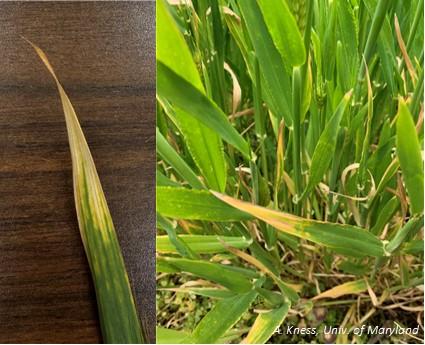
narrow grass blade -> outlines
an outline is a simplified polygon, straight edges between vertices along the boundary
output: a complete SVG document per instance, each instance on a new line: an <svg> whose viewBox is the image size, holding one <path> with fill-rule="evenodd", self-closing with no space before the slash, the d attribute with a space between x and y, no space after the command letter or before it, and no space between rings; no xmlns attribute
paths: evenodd
<svg viewBox="0 0 425 345"><path fill-rule="evenodd" d="M302 88L301 86L302 82L301 70L298 66L293 69L292 88L293 97L292 99L293 113L292 111L293 119L292 144L293 150L293 171L296 195L297 201L301 196L303 187L302 184L301 157L302 153L301 144L301 136L300 132L301 128L301 110ZM301 204L297 202L295 206L295 213L300 215Z"/></svg>
<svg viewBox="0 0 425 345"><path fill-rule="evenodd" d="M397 172L399 167L399 163L397 159L394 159L387 167L376 189L375 195L372 196L369 202L371 206L377 200L377 196L379 196L394 176Z"/></svg>
<svg viewBox="0 0 425 345"><path fill-rule="evenodd" d="M229 206L216 198L207 191L193 190L182 188L167 187L157 186L156 191L157 212L164 216L176 219L182 219L205 220L222 222L229 221L235 221L251 219L252 217L247 214Z"/></svg>
<svg viewBox="0 0 425 345"><path fill-rule="evenodd" d="M303 194L302 198L306 197L317 184L321 181L331 162L335 151L339 128L341 120L351 97L352 92L350 90L343 98L339 104L333 115L330 119L320 137L313 154L309 172L309 180Z"/></svg>
<svg viewBox="0 0 425 345"><path fill-rule="evenodd" d="M374 50L376 48L376 44L380 32L387 13L392 4L392 1L384 0L379 0L374 13L371 26L368 35L367 39L363 53L364 61L367 64L369 64L371 58ZM361 82L364 75L365 69L365 64L361 63L358 74L355 95L357 101L361 87Z"/></svg>
<svg viewBox="0 0 425 345"><path fill-rule="evenodd" d="M219 107L215 104L206 96L191 84L171 70L171 69L158 60L157 63L157 92L159 96L164 98L196 119L220 135L222 139L226 141L240 151L245 157L249 159L250 155L248 144L243 138L231 125L226 116Z"/></svg>
<svg viewBox="0 0 425 345"><path fill-rule="evenodd" d="M341 34L341 45L342 49L341 53L342 57L341 62L341 67L338 71L338 75L340 76L343 88L345 92L354 87L356 75L356 70L358 63L358 41L355 14L351 4L344 0L338 0L337 11L338 16L337 21L338 28Z"/></svg>
<svg viewBox="0 0 425 345"><path fill-rule="evenodd" d="M205 179L207 185L211 188L224 189L226 180L226 165L223 153L223 145L218 135L212 130L184 111L175 106L171 107L158 96L158 100L167 115L175 124L184 137L188 149L197 167Z"/></svg>
<svg viewBox="0 0 425 345"><path fill-rule="evenodd" d="M418 26L421 21L421 18L423 18L424 6L424 2L422 1L418 1L416 7L414 19L412 24L410 30L407 42L407 50L409 51L417 35Z"/></svg>
<svg viewBox="0 0 425 345"><path fill-rule="evenodd" d="M179 238L185 242L185 243L193 252L201 254L227 252L226 246L242 249L247 248L252 243L252 239L247 239L243 237L222 236L208 235L180 235ZM156 250L160 253L177 253L177 252L168 235L156 236Z"/></svg>
<svg viewBox="0 0 425 345"><path fill-rule="evenodd" d="M257 258L242 251L234 248L228 247L229 251L252 265L264 273L270 276L279 288L284 296L288 297L292 302L296 302L300 299L297 293L288 283L283 282L277 275Z"/></svg>
<svg viewBox="0 0 425 345"><path fill-rule="evenodd" d="M291 107L290 90L291 88L289 78L281 57L273 42L263 18L261 11L256 1L240 1L238 4L244 19L246 27L256 54L264 80L263 84L266 91L266 95L265 99L269 106L276 115L284 118L287 125L292 125L292 118L290 113Z"/></svg>
<svg viewBox="0 0 425 345"><path fill-rule="evenodd" d="M411 218L395 235L386 246L385 248L387 252L392 253L396 251L406 240L412 237L423 227L424 223L424 216L422 215L420 216Z"/></svg>
<svg viewBox="0 0 425 345"><path fill-rule="evenodd" d="M69 99L55 74L53 69L43 51L30 42L44 64L55 80L61 99L65 116L72 159L75 203L81 236L90 267L95 288L103 339L107 343L144 343L145 339L143 335L120 247L109 210L93 160L75 112Z"/></svg>
<svg viewBox="0 0 425 345"><path fill-rule="evenodd" d="M177 173L194 188L199 189L204 189L204 187L199 179L193 171L188 165L166 140L157 128L156 131L156 143L157 153L169 164L170 164Z"/></svg>
<svg viewBox="0 0 425 345"><path fill-rule="evenodd" d="M233 291L240 293L244 293L250 291L252 288L252 284L244 273L233 270L225 265L199 260L182 259L180 258L165 257L160 259L173 267L175 267L183 272L187 272L208 280L213 281Z"/></svg>
<svg viewBox="0 0 425 345"><path fill-rule="evenodd" d="M276 330L282 323L286 316L288 312L291 304L287 302L282 304L280 307L264 313L260 313L257 317L247 336L242 343L251 344L263 344L267 342L270 337L274 334Z"/></svg>
<svg viewBox="0 0 425 345"><path fill-rule="evenodd" d="M396 15L395 14L394 21L394 25L397 39L399 46L401 52L403 57L403 61L405 64L409 73L411 80L413 84L416 84L417 76L407 51L406 48L402 35L398 19Z"/></svg>
<svg viewBox="0 0 425 345"><path fill-rule="evenodd" d="M177 233L172 223L167 219L158 214L157 215L157 226L161 228L167 232L167 236L169 246L177 253L186 258L194 259L198 259L198 256ZM158 252L158 242L156 246Z"/></svg>
<svg viewBox="0 0 425 345"><path fill-rule="evenodd" d="M412 116L406 104L401 97L399 100L399 108L397 117L396 132L396 140L397 154L403 175L404 182L408 193L411 210L413 214L417 214L423 212L424 206L424 197L423 193L424 187L424 176L421 149Z"/></svg>
<svg viewBox="0 0 425 345"><path fill-rule="evenodd" d="M354 226L316 221L302 218L286 213L272 210L235 199L228 196L213 192L216 197L232 206L253 216L273 226L278 230L312 242L326 246L338 252L355 257L370 256L374 256L379 257L385 254L382 242L368 231Z"/></svg>
<svg viewBox="0 0 425 345"><path fill-rule="evenodd" d="M214 131L206 126L200 121L181 109L174 108L173 114L176 124L183 135L189 150L197 166L204 176L209 187L219 190L224 190L226 182L226 167L221 139ZM156 53L157 59L166 65L178 75L183 78L197 89L205 95L205 91L201 79L188 47L174 20L168 11L165 0L156 1L157 11L157 48Z"/></svg>
<svg viewBox="0 0 425 345"><path fill-rule="evenodd" d="M297 25L297 23L290 10L285 0L277 0L273 1L267 0L259 0L258 3L262 13L269 32L275 45L282 57L289 67L300 66L305 63L306 54L302 37Z"/></svg>
<svg viewBox="0 0 425 345"><path fill-rule="evenodd" d="M167 66L180 76L190 83L199 90L204 93L204 88L201 79L190 51L181 32L168 10L166 0L160 0L156 2L156 18L157 24L156 29L156 58Z"/></svg>
<svg viewBox="0 0 425 345"><path fill-rule="evenodd" d="M255 299L258 293L254 290L253 291L233 297L220 300L213 308L199 323L191 335L191 343L200 344L211 344L217 342L242 316L249 308L251 304Z"/></svg>
<svg viewBox="0 0 425 345"><path fill-rule="evenodd" d="M313 298L312 300L316 300L326 298L337 298L341 296L352 294L357 294L359 293L367 290L367 283L365 279L362 279L354 281L345 283L337 286L318 295Z"/></svg>
<svg viewBox="0 0 425 345"><path fill-rule="evenodd" d="M385 226L400 206L400 202L396 196L392 198L385 204L385 205L379 215L374 225L371 230L371 232L375 235L380 235Z"/></svg>
<svg viewBox="0 0 425 345"><path fill-rule="evenodd" d="M216 299L220 299L232 297L237 295L238 294L234 292L223 288L207 288L199 287L201 288L191 287L184 287L186 288L180 287L181 288L177 287L178 288L160 288L159 290L171 291L175 292L184 293L188 293L197 295L205 297L210 297Z"/></svg>
<svg viewBox="0 0 425 345"><path fill-rule="evenodd" d="M201 52L201 56L203 67L203 76L208 93L216 104L222 109L226 109L227 101L227 97L225 83L224 68L225 42L226 42L221 20L221 14L219 0L198 0L195 6L196 10L190 15L199 16L199 26L196 30L196 49Z"/></svg>

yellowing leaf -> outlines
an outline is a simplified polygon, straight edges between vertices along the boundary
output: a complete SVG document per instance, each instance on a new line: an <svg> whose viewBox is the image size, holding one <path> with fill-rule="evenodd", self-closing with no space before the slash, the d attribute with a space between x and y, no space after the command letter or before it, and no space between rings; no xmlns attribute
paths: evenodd
<svg viewBox="0 0 425 345"><path fill-rule="evenodd" d="M312 220L254 205L250 203L244 202L222 194L211 191L216 197L230 205L255 217L265 222L274 227L278 230L310 241L319 244L326 246L340 253L356 257L369 256L384 256L383 242L367 231L361 228L344 224L331 223Z"/></svg>
<svg viewBox="0 0 425 345"><path fill-rule="evenodd" d="M290 307L290 303L286 302L280 307L267 312L259 314L249 332L243 343L248 344L261 344L266 343L269 338L275 333L276 328L280 326L285 318L288 312Z"/></svg>
<svg viewBox="0 0 425 345"><path fill-rule="evenodd" d="M324 298L337 298L341 296L352 294L357 294L359 293L367 290L367 282L363 279L359 280L358 280L342 284L328 290L314 297L312 300L316 300Z"/></svg>
<svg viewBox="0 0 425 345"><path fill-rule="evenodd" d="M141 327L119 244L112 220L94 163L86 141L75 112L69 99L55 74L53 69L44 53L39 47L28 41L33 47L55 80L60 96L65 116L72 159L74 193L75 203L81 236L92 274L99 311L99 315L103 338L105 343L144 343L145 339Z"/></svg>

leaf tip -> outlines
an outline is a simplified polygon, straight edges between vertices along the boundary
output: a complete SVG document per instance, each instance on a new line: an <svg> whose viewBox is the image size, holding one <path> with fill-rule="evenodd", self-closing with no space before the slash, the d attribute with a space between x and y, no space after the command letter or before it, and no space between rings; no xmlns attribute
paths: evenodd
<svg viewBox="0 0 425 345"><path fill-rule="evenodd" d="M353 94L353 89L350 89L344 96L344 98L348 101L350 100Z"/></svg>

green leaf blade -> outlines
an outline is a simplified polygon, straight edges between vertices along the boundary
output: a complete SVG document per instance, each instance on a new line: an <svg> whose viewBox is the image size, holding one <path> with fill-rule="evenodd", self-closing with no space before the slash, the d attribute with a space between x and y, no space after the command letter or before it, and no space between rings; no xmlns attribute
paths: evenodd
<svg viewBox="0 0 425 345"><path fill-rule="evenodd" d="M157 327L156 330L156 343L159 344L181 344L188 343L189 338L191 334L183 331L179 331L162 327Z"/></svg>
<svg viewBox="0 0 425 345"><path fill-rule="evenodd" d="M240 151L247 159L251 156L247 142L243 138L232 126L223 112L217 105L201 92L192 85L182 78L161 62L157 60L157 92L159 96L164 98L196 119L220 135L222 139L226 141Z"/></svg>
<svg viewBox="0 0 425 345"><path fill-rule="evenodd" d="M156 130L156 144L157 152L167 163L171 165L176 172L189 183L192 187L197 189L201 189L205 188L199 179L193 171L188 165L167 141L161 133L157 127Z"/></svg>
<svg viewBox="0 0 425 345"><path fill-rule="evenodd" d="M258 3L262 13L269 32L274 41L275 45L285 62L291 67L303 65L306 59L306 54L304 44L297 23L290 10L285 0L277 0L273 1L267 0L259 0Z"/></svg>
<svg viewBox="0 0 425 345"><path fill-rule="evenodd" d="M290 214L269 209L238 200L218 193L213 193L216 197L232 206L253 216L265 222L274 227L278 230L286 233L330 248L338 252L355 257L371 256L380 257L385 255L383 242L381 241L368 231L351 225L323 222L306 219Z"/></svg>
<svg viewBox="0 0 425 345"><path fill-rule="evenodd" d="M250 216L229 206L225 203L221 202L207 191L195 190L191 190L184 188L165 187L159 186L156 188L157 194L157 210L161 215L176 219L182 219L205 220L222 222L227 221L231 221L246 220L251 218Z"/></svg>
<svg viewBox="0 0 425 345"><path fill-rule="evenodd" d="M252 284L244 273L236 271L225 265L199 260L194 260L169 257L165 257L160 259L184 272L187 272L203 278L209 280L213 281L233 291L240 293L246 293L252 289Z"/></svg>
<svg viewBox="0 0 425 345"><path fill-rule="evenodd" d="M319 139L318 143L314 151L309 172L309 179L308 184L303 194L305 197L319 183L320 183L332 160L332 157L335 150L340 122L350 100L352 92L350 90L343 98L339 104L333 115L330 119Z"/></svg>
<svg viewBox="0 0 425 345"><path fill-rule="evenodd" d="M273 112L279 119L284 118L286 124L290 125L292 123L291 108L291 87L288 74L286 70L279 52L276 48L266 26L260 9L256 1L240 1L238 4L244 19L248 33L252 42L264 81L263 83L265 90L265 100Z"/></svg>
<svg viewBox="0 0 425 345"><path fill-rule="evenodd" d="M197 344L211 344L217 342L242 316L249 308L252 302L256 299L257 292L253 291L233 297L224 299L218 302L214 307L199 323L191 335L191 342Z"/></svg>
<svg viewBox="0 0 425 345"><path fill-rule="evenodd" d="M400 97L399 102L399 108L396 126L396 140L397 154L410 202L410 206L413 214L417 214L423 212L424 204L424 198L423 194L424 186L424 179L423 164L420 145L419 142L412 116L405 102Z"/></svg>
<svg viewBox="0 0 425 345"><path fill-rule="evenodd" d="M204 176L209 187L218 190L223 191L226 183L226 165L223 150L223 145L218 135L211 129L206 126L198 119L192 116L182 109L174 108L173 113L174 119L179 129L184 136L189 150L197 166ZM157 49L156 53L157 59L203 94L206 94L201 79L188 47L182 35L168 10L165 1L156 1L157 9ZM165 107L166 113L171 107Z"/></svg>
<svg viewBox="0 0 425 345"><path fill-rule="evenodd" d="M193 252L201 254L227 252L226 245L234 248L243 249L247 248L252 242L252 240L242 237L228 236L202 235L180 235L179 238L185 242L185 243ZM156 241L156 248L158 253L177 253L177 251L171 242L168 236L157 236Z"/></svg>

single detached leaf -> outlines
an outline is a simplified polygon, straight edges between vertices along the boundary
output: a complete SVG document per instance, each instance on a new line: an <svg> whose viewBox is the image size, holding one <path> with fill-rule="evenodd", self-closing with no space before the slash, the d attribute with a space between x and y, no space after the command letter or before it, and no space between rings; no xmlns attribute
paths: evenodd
<svg viewBox="0 0 425 345"><path fill-rule="evenodd" d="M244 293L252 289L252 284L243 272L238 272L225 265L199 260L194 260L168 257L164 257L160 259L184 272L187 272L202 278L213 281L235 292Z"/></svg>
<svg viewBox="0 0 425 345"><path fill-rule="evenodd" d="M269 32L277 49L288 66L288 67L299 66L305 63L306 58L306 54L303 40L296 21L291 12L285 0L259 0L258 3L262 13Z"/></svg>
<svg viewBox="0 0 425 345"><path fill-rule="evenodd" d="M312 300L316 300L324 298L337 298L341 296L352 294L357 294L359 293L367 290L367 282L363 279L345 283L337 286L318 295L313 298Z"/></svg>
<svg viewBox="0 0 425 345"><path fill-rule="evenodd" d="M424 189L424 179L423 164L420 145L412 116L404 100L400 96L396 128L396 140L397 154L402 172L405 185L408 193L411 210L413 214L417 214L423 212L424 206L424 197L423 193Z"/></svg>
<svg viewBox="0 0 425 345"><path fill-rule="evenodd" d="M226 245L231 247L243 249L248 247L252 243L252 239L247 239L243 237L220 236L210 235L180 235L178 236L193 252L201 254L227 252ZM177 250L170 240L168 235L156 236L156 250L160 253L177 253Z"/></svg>
<svg viewBox="0 0 425 345"><path fill-rule="evenodd" d="M220 300L213 308L199 323L196 327L191 336L191 343L200 344L211 344L217 342L242 316L249 308L251 304L255 299L257 295L257 291L253 290L250 292L233 297Z"/></svg>
<svg viewBox="0 0 425 345"><path fill-rule="evenodd" d="M369 232L361 228L349 225L324 222L306 219L286 213L277 211L247 203L219 193L213 192L216 197L230 205L255 217L269 224L278 230L283 232L330 248L340 253L356 257L371 256L381 257L385 255L383 244L384 243Z"/></svg>
<svg viewBox="0 0 425 345"><path fill-rule="evenodd" d="M55 80L60 96L65 116L72 159L74 193L78 222L83 243L93 278L103 339L107 343L144 343L145 339L141 327L121 251L110 213L92 157L75 112L69 99L55 74L53 69L43 51L29 41Z"/></svg>
<svg viewBox="0 0 425 345"><path fill-rule="evenodd" d="M266 343L271 336L275 333L277 327L281 325L287 314L289 310L290 306L290 302L284 302L280 307L264 313L260 313L257 317L247 336L243 341L243 343L250 344L262 344Z"/></svg>
<svg viewBox="0 0 425 345"><path fill-rule="evenodd" d="M206 126L200 121L181 109L174 107L164 107L167 114L173 118L177 126L183 135L188 148L196 164L206 180L209 187L219 190L224 190L226 183L226 165L224 157L223 146L220 137L211 129ZM183 37L170 13L168 12L165 0L156 1L157 38L156 55L158 60L163 63L181 77L196 88L201 93L206 94L201 79L188 47Z"/></svg>
<svg viewBox="0 0 425 345"><path fill-rule="evenodd" d="M157 212L164 216L176 219L183 219L206 220L222 222L246 220L252 218L247 214L227 205L216 198L208 191L169 187L157 186L156 191Z"/></svg>

